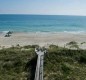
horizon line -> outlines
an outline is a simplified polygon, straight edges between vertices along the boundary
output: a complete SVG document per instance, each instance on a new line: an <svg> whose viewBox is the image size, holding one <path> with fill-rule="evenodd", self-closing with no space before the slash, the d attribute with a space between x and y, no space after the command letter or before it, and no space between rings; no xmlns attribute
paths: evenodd
<svg viewBox="0 0 86 80"><path fill-rule="evenodd" d="M66 14L29 14L25 13L27 14L19 13L0 13L0 15L42 15L49 16L47 15L52 16L86 16L86 15L74 15L68 14L70 15Z"/></svg>

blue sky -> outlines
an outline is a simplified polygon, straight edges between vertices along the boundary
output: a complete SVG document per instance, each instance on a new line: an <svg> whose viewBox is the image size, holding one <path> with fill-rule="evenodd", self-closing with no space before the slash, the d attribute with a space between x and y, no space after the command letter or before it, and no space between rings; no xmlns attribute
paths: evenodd
<svg viewBox="0 0 86 80"><path fill-rule="evenodd" d="M86 0L0 0L0 14L42 14L57 15L86 15Z"/></svg>

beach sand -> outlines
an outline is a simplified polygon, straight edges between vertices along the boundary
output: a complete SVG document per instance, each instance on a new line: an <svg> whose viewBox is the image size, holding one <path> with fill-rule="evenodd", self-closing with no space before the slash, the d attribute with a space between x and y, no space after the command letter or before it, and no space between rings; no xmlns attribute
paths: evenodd
<svg viewBox="0 0 86 80"><path fill-rule="evenodd" d="M80 43L85 42L86 42L86 34L85 33L79 34L68 33L64 32L50 33L43 33L39 32L37 33L33 32L35 33L31 33L27 32L29 33L25 32L26 33L22 32L23 33L19 32L20 33L16 32L14 33L9 37L3 37L6 35L2 33L0 33L0 46L3 47L3 46L6 47L11 47L12 45L16 46L18 44L22 46L27 45L36 45L43 46L47 47L52 44L62 46L60 47L64 47L65 44L71 41L75 41L78 42L80 46L80 48L86 49L86 43L82 45Z"/></svg>

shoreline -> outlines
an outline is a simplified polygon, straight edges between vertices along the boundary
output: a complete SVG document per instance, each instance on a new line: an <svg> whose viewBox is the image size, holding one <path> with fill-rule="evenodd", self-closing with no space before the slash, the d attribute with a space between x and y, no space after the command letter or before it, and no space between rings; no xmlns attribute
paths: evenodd
<svg viewBox="0 0 86 80"><path fill-rule="evenodd" d="M7 33L5 32L12 31L14 33L43 33L50 34L63 33L76 34L86 34L86 31L16 31L10 30L6 30L4 31L0 31L0 34Z"/></svg>
<svg viewBox="0 0 86 80"><path fill-rule="evenodd" d="M64 32L56 32L52 33L51 31L51 33L47 32L34 32L36 33L32 32L13 32L10 37L4 37L5 34L1 33L0 34L0 46L3 46L7 48L7 47L11 47L12 45L16 46L18 43L20 46L29 45L34 45L45 46L46 47L53 44L53 45L57 45L63 47L65 47L63 46L67 44L66 43L73 41L80 43L79 44L83 42L86 42L86 34L85 33L81 33L77 34ZM86 49L86 44L84 44L79 46L81 47L79 48Z"/></svg>

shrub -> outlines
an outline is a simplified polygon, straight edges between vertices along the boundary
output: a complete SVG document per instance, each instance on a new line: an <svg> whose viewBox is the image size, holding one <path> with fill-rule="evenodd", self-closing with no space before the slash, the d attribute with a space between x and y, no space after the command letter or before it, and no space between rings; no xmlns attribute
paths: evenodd
<svg viewBox="0 0 86 80"><path fill-rule="evenodd" d="M62 64L61 66L63 73L68 74L69 74L70 70L70 69L66 64Z"/></svg>
<svg viewBox="0 0 86 80"><path fill-rule="evenodd" d="M86 55L81 55L80 58L80 62L82 63L86 63Z"/></svg>
<svg viewBox="0 0 86 80"><path fill-rule="evenodd" d="M69 48L74 48L79 49L78 43L74 41L72 41L70 42L65 45L71 47Z"/></svg>

